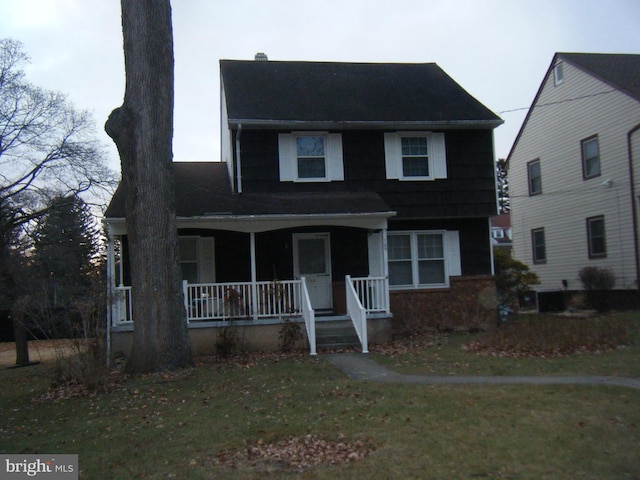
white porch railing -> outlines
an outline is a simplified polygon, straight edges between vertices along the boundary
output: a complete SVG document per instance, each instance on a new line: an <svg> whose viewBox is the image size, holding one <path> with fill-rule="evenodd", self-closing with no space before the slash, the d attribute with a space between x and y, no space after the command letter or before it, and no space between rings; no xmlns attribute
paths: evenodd
<svg viewBox="0 0 640 480"><path fill-rule="evenodd" d="M362 353L368 353L367 322L367 313L365 308L361 302L353 283L351 277L347 274L345 283L346 285L346 301L348 314L351 319L362 346Z"/></svg>
<svg viewBox="0 0 640 480"><path fill-rule="evenodd" d="M250 318L254 319L300 315L301 301L301 280L296 280L260 282L238 282L207 284L190 284L183 281L183 292L188 321L220 320Z"/></svg>
<svg viewBox="0 0 640 480"><path fill-rule="evenodd" d="M315 313L312 307L307 287L305 278L302 276L301 281L300 295L303 319L304 319L307 332L311 355L317 355L316 346L316 336L315 317Z"/></svg>
<svg viewBox="0 0 640 480"><path fill-rule="evenodd" d="M358 298L368 314L371 313L390 313L388 289L388 281L386 277L371 277L353 278L349 277L353 286Z"/></svg>

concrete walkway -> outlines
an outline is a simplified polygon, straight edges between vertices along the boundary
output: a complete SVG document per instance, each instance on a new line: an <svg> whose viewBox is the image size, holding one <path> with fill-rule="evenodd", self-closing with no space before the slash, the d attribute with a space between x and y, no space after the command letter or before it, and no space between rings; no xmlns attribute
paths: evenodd
<svg viewBox="0 0 640 480"><path fill-rule="evenodd" d="M467 376L429 376L400 374L376 363L368 355L360 353L337 353L333 354L325 354L321 357L342 371L351 379L356 380L403 384L423 384L427 385L446 384L469 385L514 385L518 384L541 385L600 385L619 386L640 389L640 379L634 378L599 376Z"/></svg>

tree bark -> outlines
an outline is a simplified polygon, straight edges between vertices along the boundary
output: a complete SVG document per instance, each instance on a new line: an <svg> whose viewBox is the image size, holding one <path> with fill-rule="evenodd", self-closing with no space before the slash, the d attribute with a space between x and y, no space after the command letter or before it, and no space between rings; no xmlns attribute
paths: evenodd
<svg viewBox="0 0 640 480"><path fill-rule="evenodd" d="M182 367L191 364L191 354L182 291L179 261L172 166L173 108L173 39L171 21L171 8L169 0L121 0L126 80L124 104L113 111L104 128L114 141L119 151L126 202L126 221L131 267L132 299L134 330L132 351L127 363L127 370L131 372L151 372Z"/></svg>

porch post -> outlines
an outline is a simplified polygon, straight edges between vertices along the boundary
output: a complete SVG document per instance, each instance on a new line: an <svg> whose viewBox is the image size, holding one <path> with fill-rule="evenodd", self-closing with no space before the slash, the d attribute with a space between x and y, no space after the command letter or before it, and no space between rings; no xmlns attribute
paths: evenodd
<svg viewBox="0 0 640 480"><path fill-rule="evenodd" d="M389 283L388 260L387 237L387 229L386 227L382 229L382 274L385 279L384 290L385 299L386 313L390 313L390 306Z"/></svg>
<svg viewBox="0 0 640 480"><path fill-rule="evenodd" d="M250 232L250 247L251 269L251 281L252 285L251 289L252 303L252 316L254 320L258 320L258 303L257 280L256 255L255 232Z"/></svg>
<svg viewBox="0 0 640 480"><path fill-rule="evenodd" d="M113 236L109 231L108 224L106 229L107 235L107 256L106 287L107 293L106 330L106 363L107 367L110 367L111 354L111 330L113 318L113 306L115 287L115 257Z"/></svg>

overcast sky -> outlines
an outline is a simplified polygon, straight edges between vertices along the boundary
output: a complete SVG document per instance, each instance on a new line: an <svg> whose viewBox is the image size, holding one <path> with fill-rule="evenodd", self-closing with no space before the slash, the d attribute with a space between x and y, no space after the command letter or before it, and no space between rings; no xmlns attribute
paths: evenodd
<svg viewBox="0 0 640 480"><path fill-rule="evenodd" d="M356 62L435 62L478 100L502 117L506 123L495 130L496 157L505 158L555 52L640 53L640 0L632 0L308 0L172 0L175 61L174 159L178 161L219 160L219 59L253 59L256 52L265 52L271 60L341 61ZM113 169L120 169L116 148L102 127L111 110L122 103L125 81L119 0L0 0L0 38L8 37L21 41L32 61L26 76L32 84L66 93L76 108L93 111L100 140L105 144Z"/></svg>

